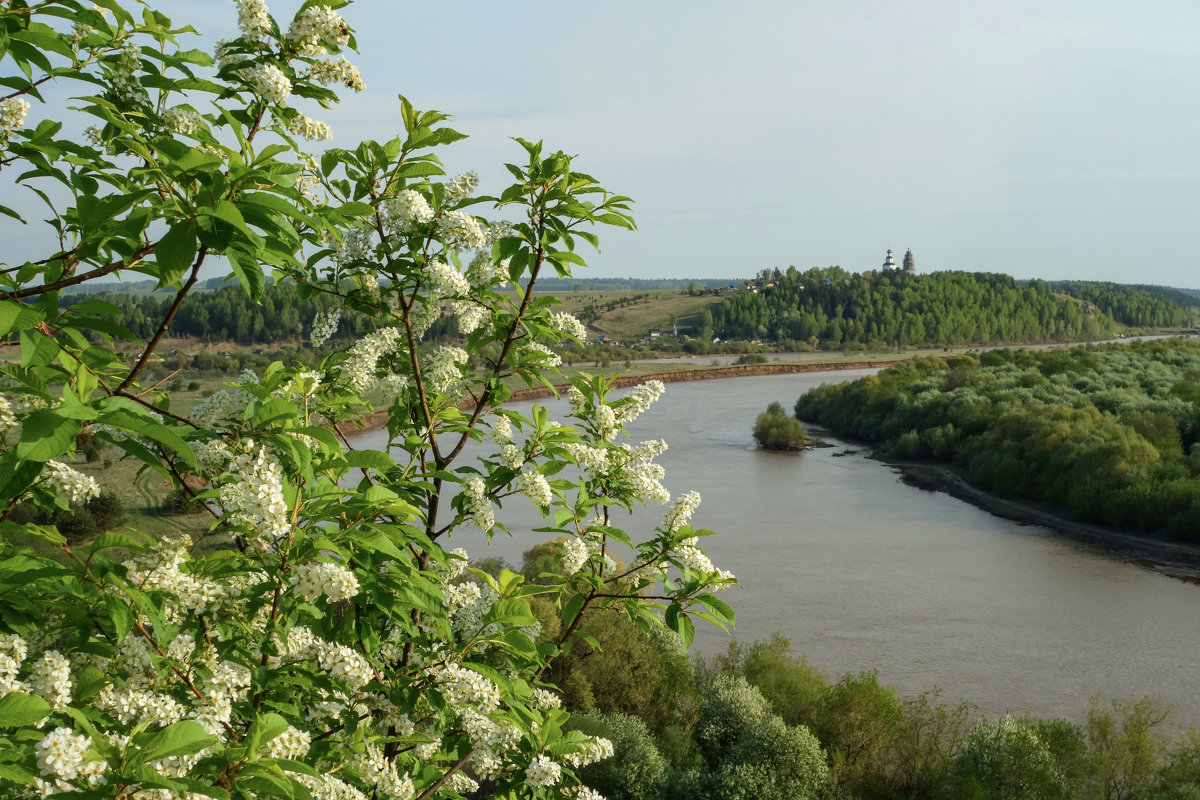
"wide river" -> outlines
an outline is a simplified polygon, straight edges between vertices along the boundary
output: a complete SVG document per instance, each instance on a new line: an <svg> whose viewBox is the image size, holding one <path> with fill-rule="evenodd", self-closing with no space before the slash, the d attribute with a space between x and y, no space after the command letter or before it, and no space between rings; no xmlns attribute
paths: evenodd
<svg viewBox="0 0 1200 800"><path fill-rule="evenodd" d="M660 401L630 427L635 439L664 438L671 447L659 460L667 468L666 486L675 494L695 488L704 500L692 523L722 533L704 541L715 563L736 573L742 585L724 593L738 615L734 637L747 643L782 631L797 652L832 677L870 667L908 696L939 688L944 701L970 700L988 715L1026 712L1083 721L1092 696L1126 699L1152 694L1178 707L1172 727L1200 724L1200 588L1096 552L1042 528L1003 520L947 495L919 490L901 483L895 470L832 439L837 446L795 454L756 451L750 432L755 415L776 399L789 410L802 392L821 383L849 380L875 371L861 370L673 383ZM466 546L473 558L499 554L518 566L523 551L546 537L530 532L541 523L528 500L516 496L496 513L515 535L498 534L487 553L478 534L463 532L451 544ZM724 650L730 637L698 620L696 651L708 655ZM636 515L628 530L649 530L663 510L655 507L652 515ZM381 446L380 432L357 436L359 446ZM550 402L552 414L561 414L566 404ZM529 402L512 406L525 413Z"/></svg>

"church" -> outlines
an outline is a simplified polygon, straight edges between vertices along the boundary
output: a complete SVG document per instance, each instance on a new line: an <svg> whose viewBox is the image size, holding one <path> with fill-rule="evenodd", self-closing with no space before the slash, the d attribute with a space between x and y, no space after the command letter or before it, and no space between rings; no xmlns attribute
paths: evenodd
<svg viewBox="0 0 1200 800"><path fill-rule="evenodd" d="M881 269L884 272L890 272L910 274L915 274L915 261L911 249L906 250L903 260L903 267L899 266L895 263L891 249L888 248L886 257Z"/></svg>

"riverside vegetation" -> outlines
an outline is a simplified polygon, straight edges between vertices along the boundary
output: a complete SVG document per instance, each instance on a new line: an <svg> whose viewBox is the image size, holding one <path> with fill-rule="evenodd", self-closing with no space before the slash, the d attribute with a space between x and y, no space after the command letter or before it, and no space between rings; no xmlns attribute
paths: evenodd
<svg viewBox="0 0 1200 800"><path fill-rule="evenodd" d="M1195 543L1200 540L1200 345L1195 339L1172 339L1043 351L999 350L947 358L921 357L847 384L816 388L798 399L794 410L798 418L813 420L834 431L875 443L890 457L938 459L959 466L972 483L1003 495L1063 508L1078 519Z"/></svg>
<svg viewBox="0 0 1200 800"><path fill-rule="evenodd" d="M569 419L555 422L541 406L525 416L500 408L513 375L531 384L550 382L559 360L550 347L585 335L580 323L531 290L543 272L566 276L585 262L577 247L597 244L593 226L633 227L628 199L604 189L562 153L519 139L511 184L496 197L478 196L474 174L446 177L435 150L462 139L441 114L397 101L404 129L396 138L312 155L306 142L328 140L330 128L299 110L335 104L338 90L361 90L364 80L346 55L356 44L339 2L307 2L290 18L275 19L261 0L237 1L238 35L210 53L185 44L194 31L145 6L53 0L0 6L4 97L0 98L0 166L12 189L50 207L40 255L0 270L0 335L20 349L2 368L0 480L0 796L308 798L597 797L578 778L580 768L611 755L612 741L575 728L548 671L589 635L580 627L600 613L691 642L694 618L730 625L733 611L713 593L734 580L708 560L689 521L700 499L688 492L671 504L655 460L666 444L614 440L663 390L653 382L619 397L602 378L575 378ZM187 410L146 373L173 321L218 255L251 301L264 297L266 267L300 299L325 294L335 302L311 324L314 347L337 332L343 307L369 323L358 340L324 350L317 364L277 361ZM201 544L179 535L150 540L119 527L85 544L69 542L49 519L98 495L98 483L65 463L88 437L105 442L207 507L213 518ZM444 544L462 526L504 531L501 503L533 502L567 558L533 582L514 572L468 572L467 555ZM149 278L172 293L145 342L114 318L121 310L86 294L62 303L61 290L118 275ZM382 450L353 449L337 432L337 423L361 418L383 396L389 437ZM644 503L668 504L658 528L635 539L620 528L621 513ZM425 344L423 334L452 312L463 346ZM78 94L66 108L41 92L55 83ZM504 209L515 222L493 224L469 211ZM490 442L482 458L462 456L469 441ZM4 205L0 212L24 222L29 211ZM130 360L117 345L140 345Z"/></svg>

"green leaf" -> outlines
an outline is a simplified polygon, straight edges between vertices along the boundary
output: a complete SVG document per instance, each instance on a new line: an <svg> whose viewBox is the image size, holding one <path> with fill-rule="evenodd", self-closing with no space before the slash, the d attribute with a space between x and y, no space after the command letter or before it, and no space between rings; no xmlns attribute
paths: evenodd
<svg viewBox="0 0 1200 800"><path fill-rule="evenodd" d="M38 309L30 305L16 301L0 302L0 337L6 336L14 330L19 331L31 328L41 321L43 316Z"/></svg>
<svg viewBox="0 0 1200 800"><path fill-rule="evenodd" d="M259 716L251 725L243 742L249 754L253 755L261 745L266 743L285 732L290 725L285 718L275 713L267 713Z"/></svg>
<svg viewBox="0 0 1200 800"><path fill-rule="evenodd" d="M207 733L199 723L193 720L185 720L173 724L156 733L134 737L141 759L145 763L175 756L190 755L217 744L220 739Z"/></svg>
<svg viewBox="0 0 1200 800"><path fill-rule="evenodd" d="M169 427L150 416L150 411L135 406L136 410L126 407L120 407L100 413L97 417L97 421L153 439L171 449L195 468L199 465L190 447L184 439Z"/></svg>
<svg viewBox="0 0 1200 800"><path fill-rule="evenodd" d="M226 255L234 271L247 294L253 300L257 300L263 293L265 286L265 276L261 265L254 255L232 246L226 251Z"/></svg>
<svg viewBox="0 0 1200 800"><path fill-rule="evenodd" d="M41 409L31 413L25 420L22 427L21 436L16 449L17 456L24 460L44 462L54 458L74 448L75 439L82 430L82 423L78 420L64 418L49 409Z"/></svg>
<svg viewBox="0 0 1200 800"><path fill-rule="evenodd" d="M563 623L564 627L569 627L574 621L582 609L587 597L581 594L577 594L570 598L564 607L563 616Z"/></svg>
<svg viewBox="0 0 1200 800"><path fill-rule="evenodd" d="M191 266L197 252L197 240L194 226L189 222L180 222L173 225L159 242L155 251L157 262L167 271L160 279L160 286L170 285L176 281L183 272Z"/></svg>
<svg viewBox="0 0 1200 800"><path fill-rule="evenodd" d="M730 624L734 622L735 617L734 612L731 606L711 593L704 593L697 595L696 600L704 604L716 618Z"/></svg>
<svg viewBox="0 0 1200 800"><path fill-rule="evenodd" d="M32 724L45 718L51 713L52 709L49 703L40 697L19 692L10 692L0 699L0 727L20 727Z"/></svg>

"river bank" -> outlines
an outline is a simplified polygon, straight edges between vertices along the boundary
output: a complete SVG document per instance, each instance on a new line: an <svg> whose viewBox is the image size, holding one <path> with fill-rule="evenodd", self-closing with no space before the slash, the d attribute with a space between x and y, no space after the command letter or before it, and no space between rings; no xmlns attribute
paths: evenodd
<svg viewBox="0 0 1200 800"><path fill-rule="evenodd" d="M805 363L781 362L758 364L720 366L689 370L681 370L634 376L617 376L611 382L615 388L626 388L657 380L667 383L774 375L889 367L904 358L878 358L844 362ZM378 429L386 424L389 412L380 410L364 416L359 423L347 422L338 425L339 432L348 435ZM545 386L533 387L514 390L506 402L518 402L540 399L564 393L569 389L570 383L555 384L553 391ZM470 410L474 402L468 399L459 404L461 409Z"/></svg>
<svg viewBox="0 0 1200 800"><path fill-rule="evenodd" d="M1200 583L1200 547L1167 541L1068 518L1049 508L1025 502L1008 499L971 485L956 469L945 465L891 460L873 453L872 457L899 468L904 483L928 491L941 491L978 507L994 515L1020 523L1046 527L1070 538L1094 546L1165 575L1194 583Z"/></svg>
<svg viewBox="0 0 1200 800"><path fill-rule="evenodd" d="M1039 525L1124 559L1177 579L1200 584L1200 547L1166 541L1066 518L1050 508L1005 498L971 485L950 466L891 460L873 453L872 457L899 468L903 482L920 489L943 492L976 506L996 516L1022 524ZM657 379L665 383L741 378L788 374L887 368L899 359L885 357L842 362L773 362L764 364L732 365L631 376L618 376L611 381L616 388L626 388ZM378 411L365 416L360 423L343 423L338 429L346 436L384 427L388 416L387 411ZM530 401L565 393L571 384L556 384L553 391L543 386L515 390L506 402ZM472 406L469 399L462 404L464 411Z"/></svg>

